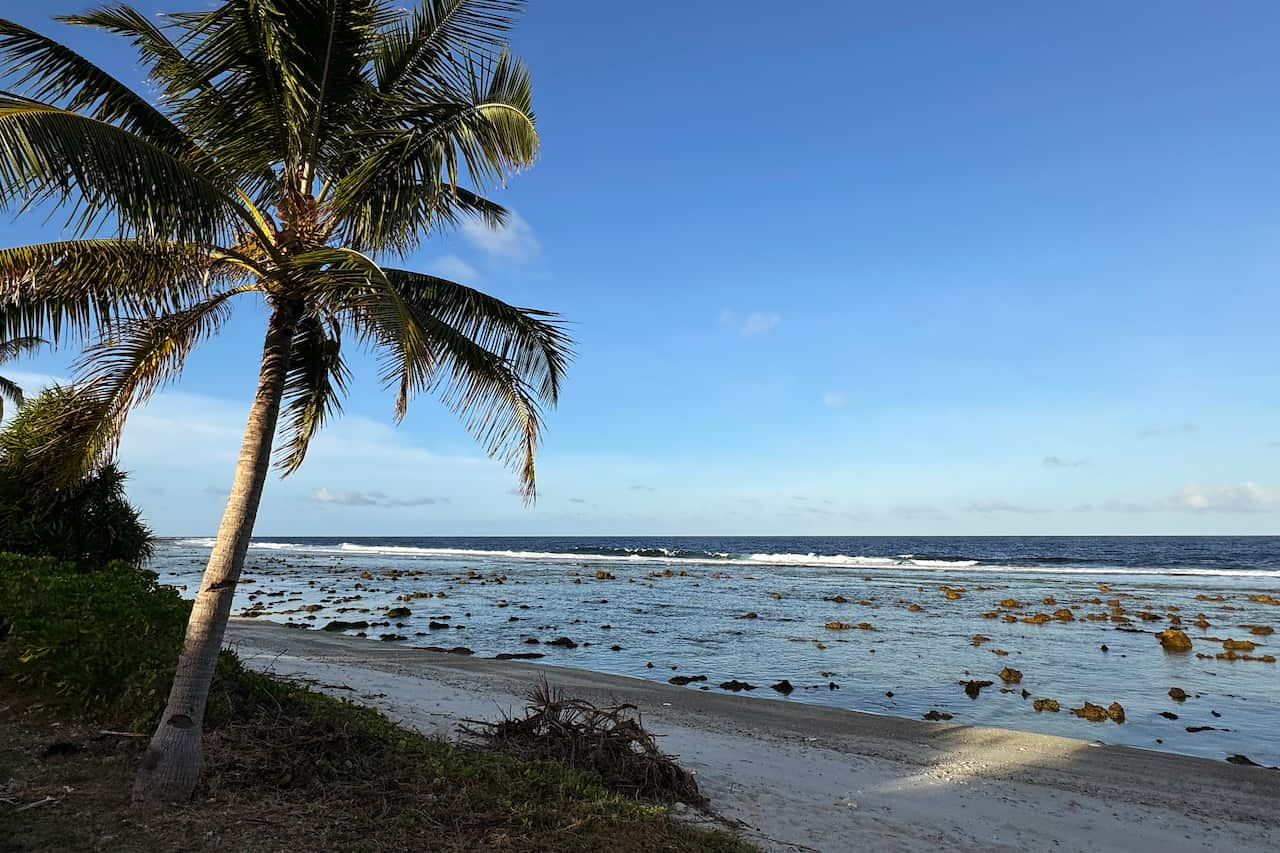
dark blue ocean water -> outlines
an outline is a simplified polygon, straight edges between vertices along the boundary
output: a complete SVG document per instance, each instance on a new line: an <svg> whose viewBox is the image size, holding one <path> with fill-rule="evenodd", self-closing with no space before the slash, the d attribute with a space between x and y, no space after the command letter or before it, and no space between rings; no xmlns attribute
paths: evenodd
<svg viewBox="0 0 1280 853"><path fill-rule="evenodd" d="M1280 666L1262 659L1280 653L1280 537L727 537L377 538L349 537L281 537L254 539L236 604L238 613L317 629L332 620L367 620L367 636L417 646L467 646L480 656L534 650L545 663L664 681L677 674L707 676L690 689L709 688L734 678L760 686L750 697L781 698L767 687L785 677L798 688L787 699L914 718L936 708L957 720L1216 757L1242 753L1264 764L1280 765ZM212 542L203 538L163 542L154 564L168 582L194 590ZM1126 723L1091 723L1068 713L1085 702L1126 707ZM1195 644L1191 653L1167 654L1154 634L1179 623ZM1253 660L1219 658L1227 639L1253 641ZM1021 683L1002 692L999 673L1006 665L1024 673ZM995 682L971 700L960 685L968 679ZM1033 698L1057 698L1061 713L1034 712ZM413 612L391 623L386 609L404 606ZM548 640L568 635L577 648L552 647ZM1176 685L1192 697L1177 704L1167 694ZM1067 609L1071 618L1036 618Z"/></svg>

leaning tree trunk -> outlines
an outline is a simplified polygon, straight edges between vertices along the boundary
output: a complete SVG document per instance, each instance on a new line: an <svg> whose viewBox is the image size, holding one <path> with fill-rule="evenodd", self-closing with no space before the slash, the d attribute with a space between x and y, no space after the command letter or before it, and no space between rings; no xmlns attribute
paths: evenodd
<svg viewBox="0 0 1280 853"><path fill-rule="evenodd" d="M132 791L134 802L182 802L189 799L202 772L202 725L208 694L216 667L234 595L252 533L269 464L299 309L292 302L274 305L265 341L257 392L249 414L232 488L189 621L184 645L163 717L149 744Z"/></svg>

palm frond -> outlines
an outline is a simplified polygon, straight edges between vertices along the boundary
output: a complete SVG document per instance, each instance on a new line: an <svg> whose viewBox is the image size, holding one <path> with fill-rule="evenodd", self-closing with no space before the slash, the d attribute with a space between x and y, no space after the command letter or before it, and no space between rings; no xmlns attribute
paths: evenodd
<svg viewBox="0 0 1280 853"><path fill-rule="evenodd" d="M194 149L186 134L167 117L130 88L70 48L42 34L11 21L0 19L0 80L11 80L8 88L23 91L34 100L63 105L67 109L117 126L176 156L189 156Z"/></svg>
<svg viewBox="0 0 1280 853"><path fill-rule="evenodd" d="M0 249L0 337L47 336L57 343L65 334L85 338L96 327L108 327L126 318L164 315L209 298L220 288L242 280L253 271L230 250L179 243L132 239L98 239L54 242Z"/></svg>
<svg viewBox="0 0 1280 853"><path fill-rule="evenodd" d="M238 288L219 293L196 305L159 317L126 320L113 324L107 336L86 349L76 363L77 390L82 418L78 426L80 461L87 469L105 461L113 454L127 415L131 409L144 402L160 388L180 375L185 359L200 342L216 334L229 316L231 298L251 288Z"/></svg>
<svg viewBox="0 0 1280 853"><path fill-rule="evenodd" d="M16 407L23 406L24 400L23 390L14 382L0 375L0 419L4 417L5 405L7 401Z"/></svg>
<svg viewBox="0 0 1280 853"><path fill-rule="evenodd" d="M37 336L23 336L6 339L0 339L0 363L8 362L34 352L47 343L44 339Z"/></svg>
<svg viewBox="0 0 1280 853"><path fill-rule="evenodd" d="M456 57L498 49L504 44L506 35L524 4L521 0L424 0L419 6L385 32L374 60L375 75L379 92L388 96L400 95L414 88L432 88L454 79L458 66Z"/></svg>
<svg viewBox="0 0 1280 853"><path fill-rule="evenodd" d="M350 373L341 356L341 334L339 325L332 321L327 323L314 315L307 315L300 321L293 339L283 398L284 402L282 430L287 438L277 453L276 465L284 477L292 473L303 463L312 438L327 421L341 413L341 397L345 395Z"/></svg>
<svg viewBox="0 0 1280 853"><path fill-rule="evenodd" d="M21 202L31 204L53 199L70 205L69 225L82 235L115 221L138 234L169 237L190 242L219 242L242 213L226 187L220 186L175 155L127 130L53 105L13 95L0 95L0 203Z"/></svg>
<svg viewBox="0 0 1280 853"><path fill-rule="evenodd" d="M418 314L432 317L507 361L518 376L546 402L553 405L557 402L561 380L572 356L572 343L558 315L551 312L513 306L480 291L439 277L399 269L385 268L387 278L403 299Z"/></svg>

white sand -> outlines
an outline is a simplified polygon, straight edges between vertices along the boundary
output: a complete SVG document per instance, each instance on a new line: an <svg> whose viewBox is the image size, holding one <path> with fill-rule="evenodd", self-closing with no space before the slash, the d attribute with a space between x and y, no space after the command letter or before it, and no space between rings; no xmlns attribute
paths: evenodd
<svg viewBox="0 0 1280 853"><path fill-rule="evenodd" d="M695 771L715 810L748 839L769 850L874 851L995 850L1280 851L1280 771L1019 732L888 718L779 700L729 696L628 678L522 662L475 659L239 619L233 621L227 640L253 666L307 681L333 694L378 707L397 720L428 733L454 738L460 719L490 718L523 707L522 695L540 674L572 694L595 702L625 701L640 706L647 727L662 735L661 745Z"/></svg>

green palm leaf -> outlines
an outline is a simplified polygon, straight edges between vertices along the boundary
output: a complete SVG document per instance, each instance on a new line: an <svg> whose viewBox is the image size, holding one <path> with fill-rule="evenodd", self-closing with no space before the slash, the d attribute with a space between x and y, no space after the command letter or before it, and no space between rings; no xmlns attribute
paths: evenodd
<svg viewBox="0 0 1280 853"><path fill-rule="evenodd" d="M303 318L293 339L289 369L283 393L284 406L282 430L287 438L277 454L277 466L284 476L293 473L302 464L313 437L327 421L341 413L341 400L351 375L341 356L341 330L335 322L327 324L312 314Z"/></svg>

